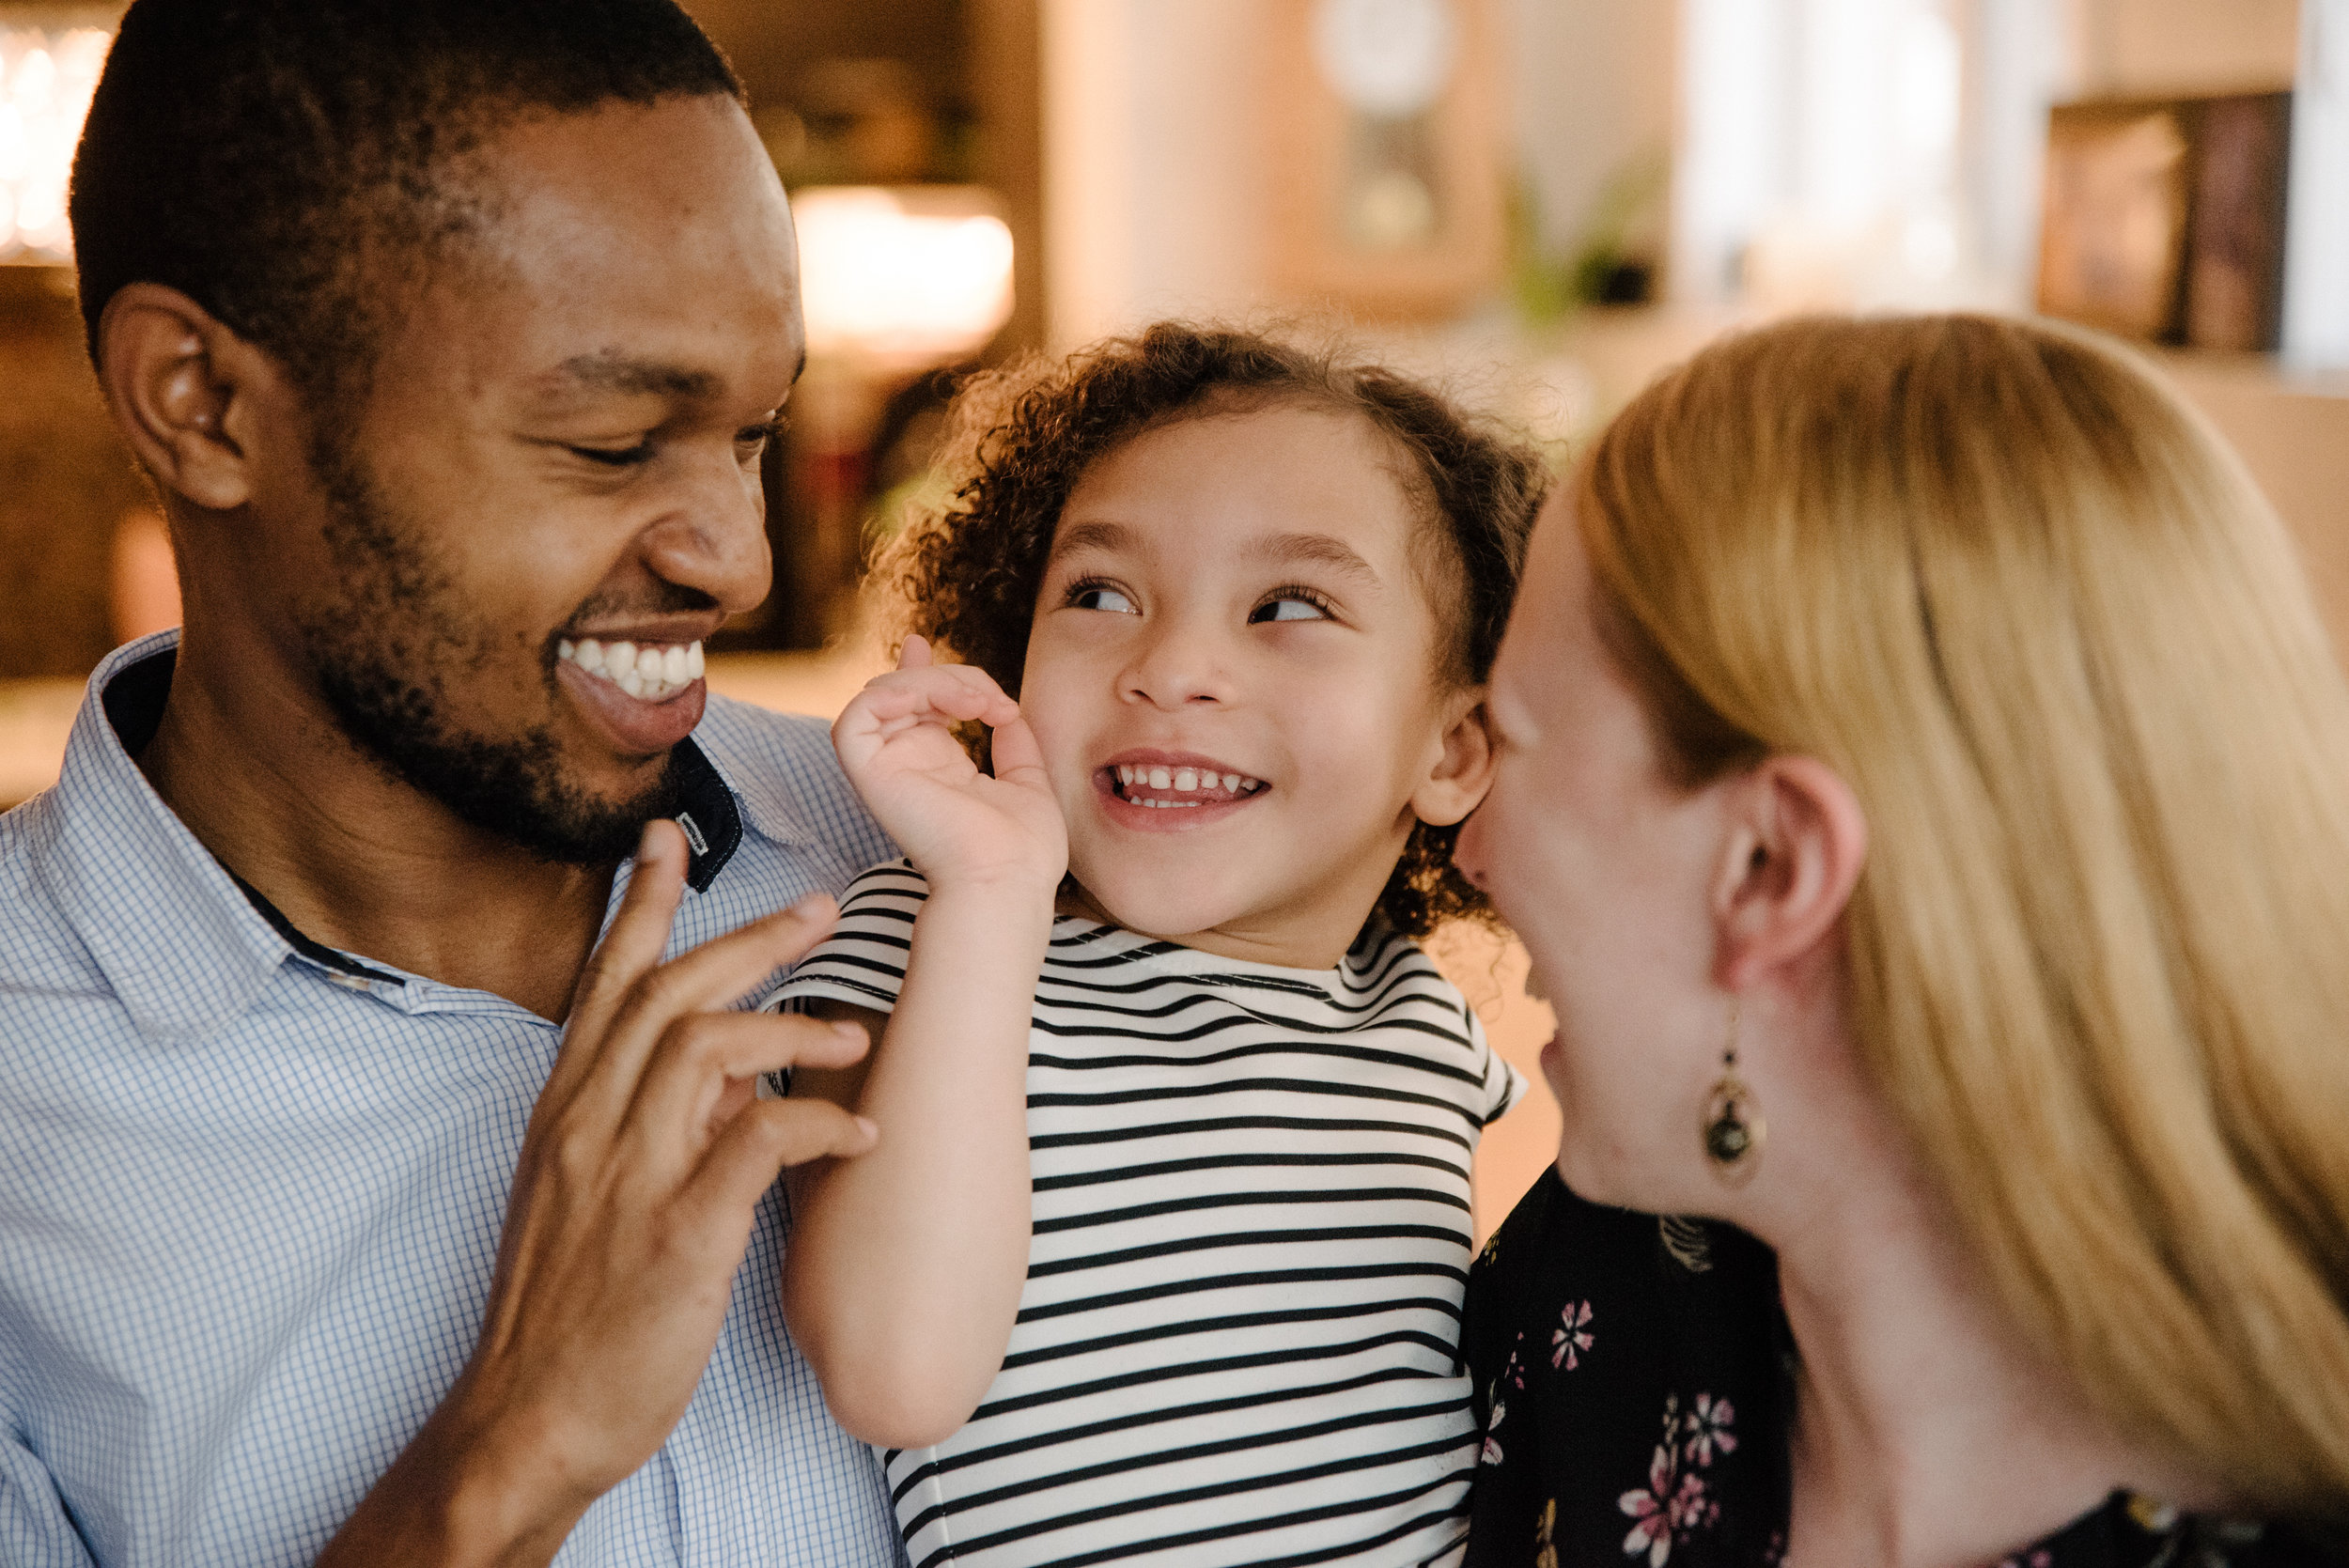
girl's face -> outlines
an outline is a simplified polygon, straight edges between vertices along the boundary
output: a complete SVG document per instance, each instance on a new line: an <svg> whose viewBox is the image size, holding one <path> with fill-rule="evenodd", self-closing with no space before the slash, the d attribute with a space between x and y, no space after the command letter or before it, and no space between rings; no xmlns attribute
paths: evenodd
<svg viewBox="0 0 2349 1568"><path fill-rule="evenodd" d="M1698 1157L1700 1110L1719 1071L1727 1012L1710 978L1716 934L1709 895L1726 830L1721 788L1681 790L1667 776L1643 707L1600 640L1588 560L1563 487L1546 507L1534 534L1517 602L1494 671L1490 702L1500 755L1490 794L1460 835L1456 858L1529 949L1532 986L1552 1003L1559 1028L1541 1063L1563 1114L1560 1173L1586 1198L1645 1209L1700 1209L1716 1199Z"/></svg>
<svg viewBox="0 0 2349 1568"><path fill-rule="evenodd" d="M1415 533L1425 526L1398 478L1400 458L1363 418L1298 406L1187 418L1139 436L1087 470L1064 508L1035 612L1019 695L1068 821L1071 870L1097 909L1119 925L1229 956L1311 969L1333 965L1357 935L1420 815L1456 821L1481 795L1486 753L1476 697L1439 678L1439 629L1414 556Z"/></svg>

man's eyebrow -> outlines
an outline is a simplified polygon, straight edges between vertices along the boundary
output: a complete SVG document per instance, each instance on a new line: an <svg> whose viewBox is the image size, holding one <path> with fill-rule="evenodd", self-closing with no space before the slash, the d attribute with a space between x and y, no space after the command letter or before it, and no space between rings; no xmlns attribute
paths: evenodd
<svg viewBox="0 0 2349 1568"><path fill-rule="evenodd" d="M548 379L574 388L635 396L662 396L693 398L711 398L722 389L721 379L709 372L610 353L578 355L558 365Z"/></svg>
<svg viewBox="0 0 2349 1568"><path fill-rule="evenodd" d="M1376 589L1381 583L1377 572L1355 551L1337 537L1320 534L1291 533L1273 536L1252 544L1245 553L1251 558L1277 566L1320 564Z"/></svg>
<svg viewBox="0 0 2349 1568"><path fill-rule="evenodd" d="M1136 538L1135 531L1124 524L1104 520L1090 520L1065 525L1054 536L1047 565L1066 555L1089 550L1114 552L1133 548Z"/></svg>

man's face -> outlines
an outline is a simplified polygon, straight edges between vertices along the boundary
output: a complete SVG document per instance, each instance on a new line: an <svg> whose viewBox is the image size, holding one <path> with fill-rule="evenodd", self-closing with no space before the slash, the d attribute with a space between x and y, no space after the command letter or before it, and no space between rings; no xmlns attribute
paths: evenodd
<svg viewBox="0 0 2349 1568"><path fill-rule="evenodd" d="M304 495L282 498L314 520L286 568L275 629L351 739L388 768L464 817L552 859L596 862L624 855L643 820L667 808L672 753L702 716L701 640L764 598L770 581L758 459L803 358L793 235L782 191L745 117L730 100L708 97L523 119L486 140L476 174L488 214L385 335L354 428L332 428L332 411L313 411Z"/></svg>

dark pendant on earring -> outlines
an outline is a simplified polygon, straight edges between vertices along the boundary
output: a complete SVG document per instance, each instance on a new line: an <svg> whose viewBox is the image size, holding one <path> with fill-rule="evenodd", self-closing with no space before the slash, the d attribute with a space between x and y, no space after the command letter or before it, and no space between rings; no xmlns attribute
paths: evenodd
<svg viewBox="0 0 2349 1568"><path fill-rule="evenodd" d="M1733 1059L1707 1103L1702 1128L1705 1151L1717 1176L1732 1187L1741 1187L1753 1176L1766 1134L1766 1124L1751 1102L1750 1091L1735 1075Z"/></svg>

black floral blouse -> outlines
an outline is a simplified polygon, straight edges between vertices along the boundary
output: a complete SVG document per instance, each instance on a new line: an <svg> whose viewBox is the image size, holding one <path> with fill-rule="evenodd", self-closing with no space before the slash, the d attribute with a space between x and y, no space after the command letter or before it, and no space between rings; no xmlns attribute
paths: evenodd
<svg viewBox="0 0 2349 1568"><path fill-rule="evenodd" d="M1793 1353L1779 1307L1774 1255L1735 1228L1607 1208L1577 1198L1551 1171L1529 1192L1475 1261L1467 1295L1463 1343L1485 1431L1464 1568L1773 1568L1783 1556L1790 1498L1787 1461ZM2054 1535L2013 1554L1999 1568L2326 1568L2349 1564L2341 1542L2292 1528L2194 1516L2123 1492Z"/></svg>

